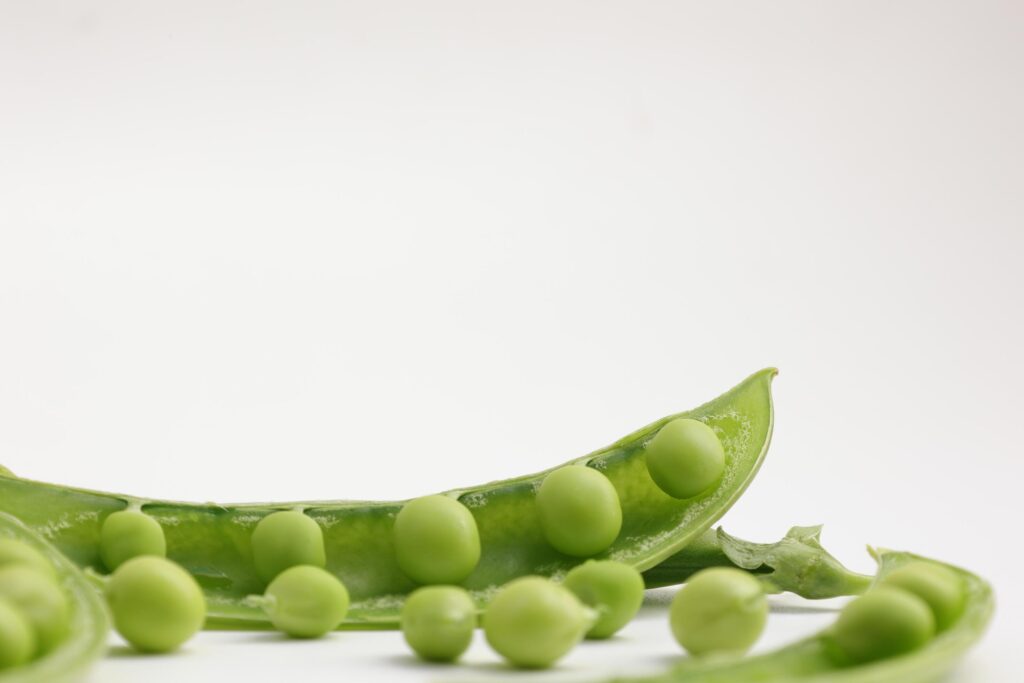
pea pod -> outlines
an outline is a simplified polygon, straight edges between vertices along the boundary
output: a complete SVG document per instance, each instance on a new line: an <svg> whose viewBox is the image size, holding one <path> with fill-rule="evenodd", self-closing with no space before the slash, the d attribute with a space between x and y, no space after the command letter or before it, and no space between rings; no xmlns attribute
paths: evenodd
<svg viewBox="0 0 1024 683"><path fill-rule="evenodd" d="M396 627L404 597L417 586L399 569L392 540L392 527L403 502L318 502L228 505L179 503L89 491L0 476L0 506L43 534L80 566L100 568L99 541L100 525L110 513L128 508L138 509L158 520L166 534L167 556L189 570L204 588L211 627L262 627L268 622L265 613L244 601L247 595L263 591L264 585L254 567L250 539L254 526L265 516L278 510L299 509L318 523L324 534L327 569L343 580L353 598L344 626L355 628ZM767 369L754 374L727 393L691 411L667 417L638 430L607 447L568 463L590 466L606 475L616 490L622 507L621 531L612 545L596 557L616 559L644 571L680 551L723 515L752 481L767 451L773 423L770 383L777 371ZM558 552L545 540L535 501L536 491L549 471L444 493L468 507L479 529L481 556L476 568L463 583L479 606L485 604L498 587L519 576L535 574L559 577L582 560ZM664 424L680 416L699 420L714 428L725 450L725 470L718 483L690 499L676 499L661 491L647 472L643 447Z"/></svg>
<svg viewBox="0 0 1024 683"><path fill-rule="evenodd" d="M952 624L923 647L906 654L861 665L843 665L829 653L828 630L772 652L743 659L723 661L688 659L666 674L650 677L617 680L635 683L752 683L756 681L770 681L782 683L930 683L941 679L983 634L994 610L993 591L988 583L971 572L949 565L943 565L962 578L966 596L964 609ZM872 551L879 563L877 580L909 562L927 559L910 553L883 550Z"/></svg>
<svg viewBox="0 0 1024 683"><path fill-rule="evenodd" d="M109 623L101 598L80 570L54 547L11 515L0 512L0 538L12 538L28 545L41 553L54 567L61 587L70 601L70 622L66 637L51 651L29 664L0 672L0 683L64 683L75 680L84 675L91 664L105 652Z"/></svg>

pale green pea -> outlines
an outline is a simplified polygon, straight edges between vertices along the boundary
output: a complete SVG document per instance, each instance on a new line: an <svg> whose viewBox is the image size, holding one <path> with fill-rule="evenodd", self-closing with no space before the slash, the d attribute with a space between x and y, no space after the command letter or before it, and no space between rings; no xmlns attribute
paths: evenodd
<svg viewBox="0 0 1024 683"><path fill-rule="evenodd" d="M251 536L251 541L254 564L258 575L266 584L272 581L279 573L293 566L306 565L321 567L326 566L326 555L322 530L315 520L298 511L281 511L267 515L258 523Z"/></svg>
<svg viewBox="0 0 1024 683"><path fill-rule="evenodd" d="M469 576L479 561L481 549L478 529L471 512L457 500L443 495L433 495L415 499L405 504L396 517L393 530L394 547L399 568L412 580L421 584L457 584Z"/></svg>
<svg viewBox="0 0 1024 683"><path fill-rule="evenodd" d="M139 511L123 510L108 515L104 521L100 533L99 552L105 566L112 571L128 560L138 556L150 555L164 557L166 553L166 543L164 531L155 519Z"/></svg>
<svg viewBox="0 0 1024 683"><path fill-rule="evenodd" d="M497 593L484 614L483 623L486 638L491 647L514 666L525 668L547 668L570 651L583 637L593 620L592 612L583 606L571 591L547 579L535 575L516 579L507 584Z"/></svg>
<svg viewBox="0 0 1024 683"><path fill-rule="evenodd" d="M139 651L160 653L175 650L190 638L202 627L206 612L205 600L200 586L186 570L170 560L156 556L141 556L126 561L113 572L104 589L116 629L122 637Z"/></svg>
<svg viewBox="0 0 1024 683"><path fill-rule="evenodd" d="M341 580L323 568L309 565L300 565L284 570L270 583L263 597L256 601L268 615L275 628L294 638L319 638L338 627L344 619L350 603L349 593Z"/></svg>
<svg viewBox="0 0 1024 683"><path fill-rule="evenodd" d="M645 452L647 469L657 486L670 496L680 499L691 498L710 488L724 474L725 456L722 444L712 428L700 421L688 418L678 418L665 424L646 445Z"/></svg>
<svg viewBox="0 0 1024 683"><path fill-rule="evenodd" d="M831 649L842 663L860 664L900 655L921 648L934 636L935 624L931 610L926 602L912 593L897 587L881 585L873 588L867 593L853 600L844 607L832 629L829 637Z"/></svg>
<svg viewBox="0 0 1024 683"><path fill-rule="evenodd" d="M761 635L767 619L768 605L762 586L758 580L742 570L722 566L699 571L675 595L670 608L670 623L674 637L691 655L700 656L716 653L741 654L747 651Z"/></svg>
<svg viewBox="0 0 1024 683"><path fill-rule="evenodd" d="M962 613L966 599L964 581L955 571L932 562L922 561L914 561L901 566L884 576L880 581L880 585L896 586L914 594L926 602L932 610L936 625L936 630L941 632L950 626Z"/></svg>
<svg viewBox="0 0 1024 683"><path fill-rule="evenodd" d="M0 542L0 568L15 565L22 565L30 567L55 579L56 571L52 563L38 550L24 542L10 538L2 538Z"/></svg>
<svg viewBox="0 0 1024 683"><path fill-rule="evenodd" d="M31 624L37 637L37 647L40 654L47 652L57 645L66 633L70 616L70 610L66 596L52 576L25 565L10 565L0 570L0 598L5 599L22 612Z"/></svg>
<svg viewBox="0 0 1024 683"><path fill-rule="evenodd" d="M547 541L558 551L576 557L590 557L607 549L616 539L621 529L622 521L621 505L615 488L605 475L595 469L579 465L571 465L554 470L546 476L537 493L536 501L542 529Z"/></svg>
<svg viewBox="0 0 1024 683"><path fill-rule="evenodd" d="M0 671L22 665L30 661L37 648L36 636L31 623L26 616L6 599L0 599Z"/></svg>
<svg viewBox="0 0 1024 683"><path fill-rule="evenodd" d="M424 660L443 662L454 661L460 657L470 645L477 622L477 609L469 595L464 589L454 586L427 586L418 589L409 595L401 610L401 628L406 641L413 651Z"/></svg>
<svg viewBox="0 0 1024 683"><path fill-rule="evenodd" d="M640 572L631 566L612 560L589 560L583 564L571 569L562 584L574 593L582 602L595 610L598 616L597 620L586 634L586 638L597 639L608 638L625 626L637 613L642 605L644 593L644 582Z"/></svg>

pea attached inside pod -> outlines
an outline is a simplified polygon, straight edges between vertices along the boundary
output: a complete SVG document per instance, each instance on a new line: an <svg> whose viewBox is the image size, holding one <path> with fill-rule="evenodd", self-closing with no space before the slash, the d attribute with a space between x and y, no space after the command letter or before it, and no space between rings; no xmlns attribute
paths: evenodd
<svg viewBox="0 0 1024 683"><path fill-rule="evenodd" d="M52 575L40 572L27 565L10 565L0 570L0 599L4 599L23 614L32 626L37 638L37 648L39 655L48 652L60 642L67 630L70 617L70 608L66 596Z"/></svg>
<svg viewBox="0 0 1024 683"><path fill-rule="evenodd" d="M478 528L472 513L459 501L445 495L432 495L415 499L405 504L396 516L393 529L393 538L397 562L402 572L415 582L422 584L456 584L465 580L478 564L481 550Z"/></svg>
<svg viewBox="0 0 1024 683"><path fill-rule="evenodd" d="M309 565L298 565L281 572L268 586L263 596L258 596L248 602L262 607L275 627L290 636L297 638L319 638L338 627L344 619L350 603L348 591L342 581L323 568Z"/></svg>
<svg viewBox="0 0 1024 683"><path fill-rule="evenodd" d="M542 530L547 541L558 551L576 557L591 557L609 548L618 536L622 523L622 510L617 492L607 477L596 469L580 465L569 465L555 470L546 476L537 492L536 499Z"/></svg>
<svg viewBox="0 0 1024 683"><path fill-rule="evenodd" d="M716 567L699 571L675 595L670 608L670 623L674 637L691 655L700 656L716 653L741 654L747 651L760 637L767 620L768 606L762 585L756 578L741 570L729 567Z"/></svg>
<svg viewBox="0 0 1024 683"><path fill-rule="evenodd" d="M17 565L27 566L56 579L56 571L52 563L40 552L26 543L12 538L1 538L0 543L0 568Z"/></svg>
<svg viewBox="0 0 1024 683"><path fill-rule="evenodd" d="M966 598L963 580L954 571L933 562L919 560L910 562L886 574L880 581L880 585L899 587L921 598L931 608L936 624L936 630L941 632L950 626L960 615L963 611Z"/></svg>
<svg viewBox="0 0 1024 683"><path fill-rule="evenodd" d="M632 620L642 605L645 587L641 573L632 566L610 560L589 560L569 571L562 585L574 593L582 602L595 610L597 619L585 636L591 639L601 639L610 637Z"/></svg>
<svg viewBox="0 0 1024 683"><path fill-rule="evenodd" d="M407 597L401 612L401 628L405 639L413 651L422 658L429 661L448 662L457 660L470 645L477 622L477 609L473 601L465 590L456 586L426 586L416 590Z"/></svg>
<svg viewBox="0 0 1024 683"><path fill-rule="evenodd" d="M879 585L853 600L845 606L833 627L829 638L831 649L842 663L860 664L900 655L920 648L932 638L935 632L935 619L927 603L916 595L895 586Z"/></svg>
<svg viewBox="0 0 1024 683"><path fill-rule="evenodd" d="M721 442L713 429L701 421L688 418L677 418L665 424L645 446L646 465L651 477L659 488L672 497L680 499L691 498L705 491L721 478L725 465L725 453Z"/></svg>
<svg viewBox="0 0 1024 683"><path fill-rule="evenodd" d="M268 585L279 573L293 566L304 565L323 567L327 564L323 533L317 522L298 510L277 511L261 519L252 533L251 540L253 559L257 575Z"/></svg>
<svg viewBox="0 0 1024 683"><path fill-rule="evenodd" d="M108 570L113 571L127 560L144 555L166 556L166 541L163 529L156 520L140 511L132 510L122 510L108 515L101 526L99 549L101 558Z"/></svg>
<svg viewBox="0 0 1024 683"><path fill-rule="evenodd" d="M0 671L22 665L30 661L37 648L36 636L32 624L22 612L5 599L0 599Z"/></svg>

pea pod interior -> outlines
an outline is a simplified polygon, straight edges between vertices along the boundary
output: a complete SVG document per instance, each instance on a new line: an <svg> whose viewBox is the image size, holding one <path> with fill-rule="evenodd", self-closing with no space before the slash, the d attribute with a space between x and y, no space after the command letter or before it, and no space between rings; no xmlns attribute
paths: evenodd
<svg viewBox="0 0 1024 683"><path fill-rule="evenodd" d="M165 530L168 556L188 569L199 581L207 598L210 627L257 627L267 622L263 612L244 603L244 597L264 588L253 567L250 536L257 522L272 511L298 508L317 521L324 533L328 569L344 581L353 599L345 625L360 628L395 626L404 596L416 586L398 568L391 539L393 521L404 502L317 502L229 505L180 503L96 492L0 476L0 508L21 518L81 566L101 569L98 545L100 525L108 514L134 505L157 520ZM616 488L622 507L622 530L612 546L596 557L616 559L645 571L679 551L704 532L729 509L753 479L768 448L773 422L770 386L776 370L767 369L754 374L727 393L691 411L665 417L600 450L572 461L602 471ZM582 560L558 553L545 540L533 498L548 471L445 493L463 503L472 513L479 530L482 552L479 564L463 584L481 606L505 582L528 573L559 577ZM643 445L669 420L685 416L703 421L714 429L724 446L726 462L723 476L713 487L693 498L677 500L662 492L647 473Z"/></svg>
<svg viewBox="0 0 1024 683"><path fill-rule="evenodd" d="M0 512L0 538L13 538L34 548L50 561L56 570L59 583L69 600L70 610L70 622L67 636L50 652L27 665L0 672L0 683L61 683L77 679L105 651L109 624L105 608L99 595L80 570L54 547L11 515Z"/></svg>

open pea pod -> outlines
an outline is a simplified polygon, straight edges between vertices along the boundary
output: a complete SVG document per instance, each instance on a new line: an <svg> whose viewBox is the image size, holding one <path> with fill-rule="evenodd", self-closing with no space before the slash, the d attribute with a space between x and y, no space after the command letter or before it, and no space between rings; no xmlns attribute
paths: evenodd
<svg viewBox="0 0 1024 683"><path fill-rule="evenodd" d="M40 659L19 667L0 671L0 683L67 683L81 678L93 662L105 652L109 625L107 614L101 598L79 568L54 547L11 515L0 512L0 538L12 538L33 547L52 563L62 589L69 600L70 620L67 635L63 641Z"/></svg>
<svg viewBox="0 0 1024 683"><path fill-rule="evenodd" d="M860 665L842 665L829 652L829 629L808 638L777 650L757 656L723 661L687 659L674 669L662 675L632 679L616 679L622 682L641 683L750 683L768 681L775 683L931 683L942 679L983 634L994 610L994 596L990 585L975 574L951 565L943 565L962 577L965 593L965 605L959 617L924 647L900 656ZM878 579L910 561L927 559L910 553L882 550L873 553L879 562Z"/></svg>
<svg viewBox="0 0 1024 683"><path fill-rule="evenodd" d="M108 514L132 506L155 518L165 530L168 556L189 570L199 581L208 601L209 627L258 627L267 622L263 612L245 603L244 598L265 588L254 570L250 541L253 528L266 514L283 509L301 509L319 524L324 533L327 569L345 581L353 601L344 625L353 629L395 626L404 597L416 585L398 569L392 542L392 527L403 502L317 502L227 505L178 503L90 491L0 476L0 508L15 515L45 536L80 566L102 569L98 549L100 526ZM753 375L727 393L691 411L665 417L600 450L569 462L601 470L616 488L622 507L622 529L615 543L598 557L612 558L645 570L679 552L711 527L741 495L756 474L768 448L773 422L770 383L777 371L768 368ZM445 493L471 510L479 530L482 552L478 566L463 584L481 606L504 582L530 573L558 577L581 561L556 551L544 540L534 496L548 471ZM725 450L725 471L718 483L696 497L683 500L670 497L655 485L645 465L644 445L665 423L680 416L698 419L713 427Z"/></svg>

